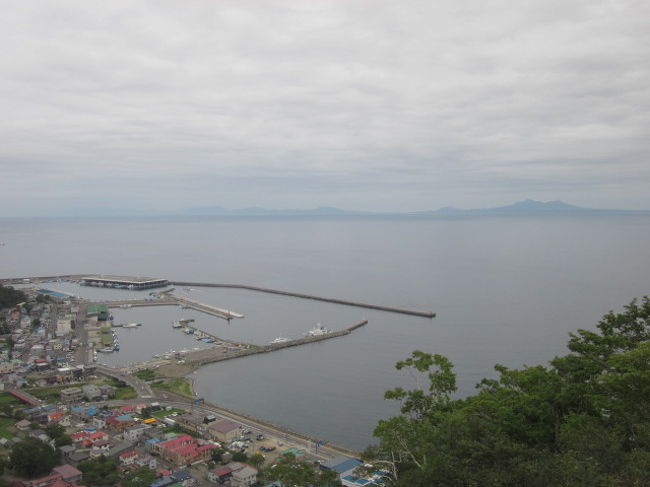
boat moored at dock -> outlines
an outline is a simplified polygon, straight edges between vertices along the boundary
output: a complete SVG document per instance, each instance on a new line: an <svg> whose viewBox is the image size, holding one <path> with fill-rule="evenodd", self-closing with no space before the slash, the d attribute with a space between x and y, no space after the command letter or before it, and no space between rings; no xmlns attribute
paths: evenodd
<svg viewBox="0 0 650 487"><path fill-rule="evenodd" d="M331 333L331 330L330 330L326 328L320 323L318 323L315 327L311 328L306 334L308 336L312 337L325 335Z"/></svg>

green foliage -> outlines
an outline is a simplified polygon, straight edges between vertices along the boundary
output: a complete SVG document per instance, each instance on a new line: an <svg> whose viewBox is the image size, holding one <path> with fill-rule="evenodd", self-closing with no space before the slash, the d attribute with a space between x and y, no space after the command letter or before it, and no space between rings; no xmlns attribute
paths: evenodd
<svg viewBox="0 0 650 487"><path fill-rule="evenodd" d="M259 453L255 453L249 458L248 463L253 466L257 468L258 468L264 463L265 459L263 455Z"/></svg>
<svg viewBox="0 0 650 487"><path fill-rule="evenodd" d="M98 458L80 463L78 469L83 472L83 483L92 486L112 486L117 484L120 479L117 462L118 461L106 459L103 455Z"/></svg>
<svg viewBox="0 0 650 487"><path fill-rule="evenodd" d="M232 461L241 462L247 462L248 458L245 452L241 451L237 451L239 452L235 452L232 456Z"/></svg>
<svg viewBox="0 0 650 487"><path fill-rule="evenodd" d="M211 461L215 462L216 463L221 463L223 460L223 450L219 449L213 449L211 455Z"/></svg>
<svg viewBox="0 0 650 487"><path fill-rule="evenodd" d="M71 438L65 433L65 428L57 423L50 423L46 428L46 432L50 438L52 438L55 442L55 446L57 447L71 444L72 442Z"/></svg>
<svg viewBox="0 0 650 487"><path fill-rule="evenodd" d="M17 290L13 288L0 285L0 310L12 307L19 303L26 301L27 297L23 291Z"/></svg>
<svg viewBox="0 0 650 487"><path fill-rule="evenodd" d="M327 470L320 471L310 464L302 461L298 462L293 454L287 454L278 463L260 471L260 476L262 485L279 480L286 487L300 487L304 486L321 487L338 487L342 485L335 472Z"/></svg>
<svg viewBox="0 0 650 487"><path fill-rule="evenodd" d="M155 472L147 467L141 467L136 469L129 474L125 475L121 483L123 487L148 487L155 479Z"/></svg>
<svg viewBox="0 0 650 487"><path fill-rule="evenodd" d="M10 455L10 464L15 471L22 475L31 477L48 473L53 467L57 465L60 459L60 453L52 447L38 439L29 437L17 443L12 447Z"/></svg>
<svg viewBox="0 0 650 487"><path fill-rule="evenodd" d="M142 380L149 381L154 379L156 375L154 371L150 369L144 369L142 370L136 371L133 375Z"/></svg>
<svg viewBox="0 0 650 487"><path fill-rule="evenodd" d="M417 385L412 391L399 388L387 391L386 398L400 400L402 414L379 422L375 430L379 444L365 452L364 457L389 473L391 484L399 486L516 485L539 486L606 486L647 485L647 472L650 466L650 302L646 296L640 305L634 300L619 314L609 313L597 324L597 331L580 330L570 335L568 355L554 358L548 367L536 366L517 370L497 365L498 379L482 380L475 395L462 399L453 399L455 380L451 363L444 357L416 351L407 359L396 364L397 369L409 371Z"/></svg>

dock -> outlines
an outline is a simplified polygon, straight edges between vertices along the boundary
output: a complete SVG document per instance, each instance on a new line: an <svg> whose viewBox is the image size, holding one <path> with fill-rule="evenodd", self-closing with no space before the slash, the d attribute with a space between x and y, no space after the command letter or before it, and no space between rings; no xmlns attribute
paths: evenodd
<svg viewBox="0 0 650 487"><path fill-rule="evenodd" d="M166 299L169 300L174 301L178 304L213 316L228 320L235 318L239 319L244 317L244 315L233 311L202 303L188 298L170 293L165 293Z"/></svg>

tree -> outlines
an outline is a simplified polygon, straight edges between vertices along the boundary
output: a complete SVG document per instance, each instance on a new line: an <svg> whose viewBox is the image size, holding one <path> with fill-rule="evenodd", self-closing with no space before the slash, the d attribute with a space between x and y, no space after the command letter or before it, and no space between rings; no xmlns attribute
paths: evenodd
<svg viewBox="0 0 650 487"><path fill-rule="evenodd" d="M241 451L236 451L232 456L232 460L238 462L247 462L248 458L245 452Z"/></svg>
<svg viewBox="0 0 650 487"><path fill-rule="evenodd" d="M148 487L154 480L156 476L154 471L146 467L141 467L136 469L129 474L125 475L121 483L123 487Z"/></svg>
<svg viewBox="0 0 650 487"><path fill-rule="evenodd" d="M295 456L291 454L286 454L278 463L260 471L260 477L264 483L268 483L278 481L285 487L303 487L308 485L314 487L340 487L341 483L336 474L331 471L323 471L315 470L313 466L306 462L296 460Z"/></svg>
<svg viewBox="0 0 650 487"><path fill-rule="evenodd" d="M9 308L27 300L27 297L25 293L19 290L17 290L11 287L7 287L0 285L0 310L5 308Z"/></svg>
<svg viewBox="0 0 650 487"><path fill-rule="evenodd" d="M211 461L215 462L216 463L221 463L223 459L223 455L224 451L221 449L217 448L212 450L211 457Z"/></svg>
<svg viewBox="0 0 650 487"><path fill-rule="evenodd" d="M248 463L257 468L258 468L264 463L265 459L263 455L259 453L255 453L249 458Z"/></svg>
<svg viewBox="0 0 650 487"><path fill-rule="evenodd" d="M47 473L60 461L60 453L48 444L36 438L29 437L17 443L12 447L10 455L10 464L14 470L23 475L30 477Z"/></svg>
<svg viewBox="0 0 650 487"><path fill-rule="evenodd" d="M114 460L107 459L103 456L98 457L100 458L83 462L78 466L79 470L83 472L84 483L93 486L112 486L117 484L120 479L117 462Z"/></svg>

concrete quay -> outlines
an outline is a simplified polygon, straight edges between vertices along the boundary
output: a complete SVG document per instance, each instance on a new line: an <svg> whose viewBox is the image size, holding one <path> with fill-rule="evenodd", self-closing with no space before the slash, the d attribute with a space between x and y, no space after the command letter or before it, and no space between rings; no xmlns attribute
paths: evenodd
<svg viewBox="0 0 650 487"><path fill-rule="evenodd" d="M175 295L170 292L167 292L162 294L164 294L168 300L174 301L182 306L185 306L192 309L224 319L229 320L235 318L244 318L244 315L233 311L198 302L182 296Z"/></svg>
<svg viewBox="0 0 650 487"><path fill-rule="evenodd" d="M201 366L210 363L222 361L256 354L272 352L280 349L312 343L348 335L353 331L367 324L368 320L363 320L344 329L317 336L310 336L279 343L271 344L260 346L250 345L246 348L234 351L225 351L220 347L214 347L206 349L189 352L184 356L185 363L190 365Z"/></svg>
<svg viewBox="0 0 650 487"><path fill-rule="evenodd" d="M430 318L434 318L436 314L430 311L426 311L412 310L404 308L387 306L360 302L336 298L318 296L309 294L286 291L256 286L237 284L229 284L207 283L192 282L170 281L171 285L190 287L234 288L267 293L320 301L338 304L401 314Z"/></svg>

